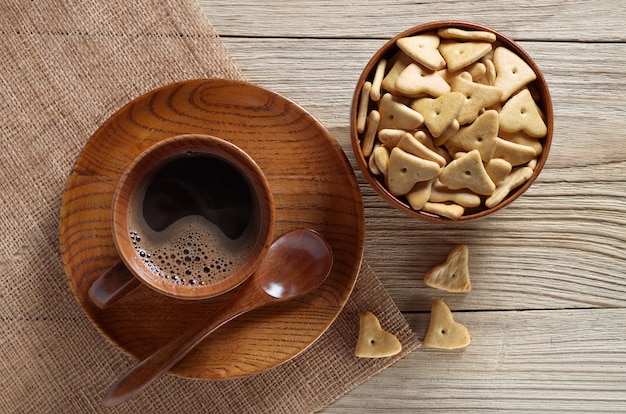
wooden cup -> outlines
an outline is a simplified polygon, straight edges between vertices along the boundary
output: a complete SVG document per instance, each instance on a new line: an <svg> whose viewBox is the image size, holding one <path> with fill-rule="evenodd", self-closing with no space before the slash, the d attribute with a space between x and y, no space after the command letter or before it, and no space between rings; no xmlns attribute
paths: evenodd
<svg viewBox="0 0 626 414"><path fill-rule="evenodd" d="M112 221L113 237L120 260L95 281L90 288L89 296L98 307L105 308L130 292L142 282L151 289L168 296L183 299L204 299L224 293L239 285L256 270L272 241L275 215L273 196L266 178L258 165L248 154L228 141L213 136L193 134L177 136L160 141L138 156L122 175L117 185L112 204ZM245 233L247 242L241 250L246 254L230 266L226 274L213 279L177 274L172 274L172 268L165 272L156 258L147 257L148 252L139 247L133 223L145 213L142 206L147 186L158 172L176 159L180 165L188 164L191 157L203 157L202 162L218 162L231 167L244 179L250 194L250 216ZM165 246L179 242L164 236ZM206 252L203 257L197 255L193 259L197 261L207 261ZM200 232L214 231L210 227L198 226ZM211 176L205 180L221 180L221 176ZM165 230L158 230L153 234L166 235Z"/></svg>

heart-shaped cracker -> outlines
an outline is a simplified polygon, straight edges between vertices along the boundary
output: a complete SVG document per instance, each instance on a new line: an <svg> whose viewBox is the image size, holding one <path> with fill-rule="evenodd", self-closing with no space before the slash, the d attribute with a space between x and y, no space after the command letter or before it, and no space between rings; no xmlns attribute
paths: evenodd
<svg viewBox="0 0 626 414"><path fill-rule="evenodd" d="M452 123L459 113L466 100L465 96L461 93L457 92L450 92L435 98L421 98L414 101L411 105L412 109L422 114L426 126L429 130L433 137L439 137Z"/></svg>
<svg viewBox="0 0 626 414"><path fill-rule="evenodd" d="M467 328L463 325L455 321L449 308L442 300L435 300L431 307L431 313L429 326L423 344L428 347L446 349L453 349L465 347L469 344L471 339Z"/></svg>
<svg viewBox="0 0 626 414"><path fill-rule="evenodd" d="M485 85L468 80L461 76L457 76L452 83L451 87L453 91L462 93L466 98L457 116L457 119L461 125L469 123L474 121L482 109L490 107L495 104L500 102L502 94L502 90L496 87Z"/></svg>
<svg viewBox="0 0 626 414"><path fill-rule="evenodd" d="M469 248L465 245L460 245L452 249L444 262L431 268L424 276L424 281L428 286L450 292L467 292L471 291L471 286L469 270Z"/></svg>
<svg viewBox="0 0 626 414"><path fill-rule="evenodd" d="M416 63L411 63L402 71L395 82L395 86L398 92L408 97L423 97L427 95L438 97L450 91L450 85L440 76L434 71L429 70Z"/></svg>
<svg viewBox="0 0 626 414"><path fill-rule="evenodd" d="M478 150L472 150L449 163L442 171L439 177L440 181L449 188L454 190L456 189L467 188L481 195L491 195L495 190L495 185L487 173L482 161Z"/></svg>
<svg viewBox="0 0 626 414"><path fill-rule="evenodd" d="M402 349L402 344L395 335L383 330L377 317L372 313L368 311L364 311L360 313L359 333L355 350L355 356L363 358L380 358L392 356L398 354Z"/></svg>
<svg viewBox="0 0 626 414"><path fill-rule="evenodd" d="M380 120L378 124L378 130L387 129L391 128L396 129L408 130L408 131L417 129L422 124L424 120L422 115L400 102L396 101L390 93L387 93L380 99L378 112L380 113Z"/></svg>
<svg viewBox="0 0 626 414"><path fill-rule="evenodd" d="M494 110L488 110L481 115L471 124L465 127L460 128L458 132L443 144L447 147L461 148L467 151L478 150L483 161L487 162L491 159L496 148L496 142L499 126L499 121L498 112Z"/></svg>
<svg viewBox="0 0 626 414"><path fill-rule="evenodd" d="M444 68L446 64L438 49L440 42L440 37L433 33L425 33L419 35L397 39L396 45L405 53L416 61L420 63L427 68L433 70L438 70Z"/></svg>
<svg viewBox="0 0 626 414"><path fill-rule="evenodd" d="M417 182L430 180L438 176L441 171L441 167L436 162L423 159L415 156L397 147L395 147L391 152L388 165L387 183L390 193L395 196L399 196L407 194L414 186Z"/></svg>
<svg viewBox="0 0 626 414"><path fill-rule="evenodd" d="M500 127L502 131L512 133L522 131L534 138L543 138L547 132L547 128L540 111L529 90L525 88L507 101L502 108L499 114Z"/></svg>
<svg viewBox="0 0 626 414"><path fill-rule="evenodd" d="M492 50L491 43L487 42L477 41L458 42L446 40L441 42L438 49L446 61L448 70L452 72L455 72L467 66L480 59Z"/></svg>
<svg viewBox="0 0 626 414"><path fill-rule="evenodd" d="M503 102L527 84L536 79L536 74L532 68L518 55L505 47L497 47L494 52L493 57L493 63L496 70L496 77L493 85L503 90L502 100Z"/></svg>

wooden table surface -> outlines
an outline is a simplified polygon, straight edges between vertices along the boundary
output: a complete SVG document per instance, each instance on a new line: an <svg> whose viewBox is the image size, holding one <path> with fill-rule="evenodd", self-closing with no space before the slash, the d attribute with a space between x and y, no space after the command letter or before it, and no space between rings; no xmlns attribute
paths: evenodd
<svg viewBox="0 0 626 414"><path fill-rule="evenodd" d="M626 164L626 15L626 9L621 1L447 1L337 1L333 0L263 1L200 1L200 5L250 82L267 87L296 101L320 120L337 139L356 169L349 141L349 107L357 77L373 53L393 35L417 24L446 18L483 23L514 39L531 54L544 73L551 90L555 113L554 143L544 171L529 191L507 208L486 219L470 224L443 226L416 221L391 208L366 185L362 175L357 173L365 203L367 236L365 256L421 340L428 324L431 301L441 297L472 334L472 345L461 351L443 351L421 348L347 394L325 409L327 413L397 412L471 410L613 412L626 410ZM421 278L429 268L443 260L452 246L461 243L469 245L473 290L467 294L445 294L425 286Z"/></svg>

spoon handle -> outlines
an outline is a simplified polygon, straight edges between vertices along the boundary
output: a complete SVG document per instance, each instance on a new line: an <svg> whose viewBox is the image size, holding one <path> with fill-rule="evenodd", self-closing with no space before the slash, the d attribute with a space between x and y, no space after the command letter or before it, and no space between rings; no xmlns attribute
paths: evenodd
<svg viewBox="0 0 626 414"><path fill-rule="evenodd" d="M185 356L199 343L210 334L231 320L256 307L253 303L246 299L244 283L235 295L232 300L228 301L213 314L212 321L196 330L192 330L176 338L158 350L141 362L110 388L103 398L102 405L106 407L114 407L132 398L163 375Z"/></svg>

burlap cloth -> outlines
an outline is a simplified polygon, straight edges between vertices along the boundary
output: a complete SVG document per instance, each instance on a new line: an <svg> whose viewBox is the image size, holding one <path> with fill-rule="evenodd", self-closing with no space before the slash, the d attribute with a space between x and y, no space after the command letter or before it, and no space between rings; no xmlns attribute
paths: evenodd
<svg viewBox="0 0 626 414"><path fill-rule="evenodd" d="M8 1L0 2L0 226L1 230L0 257L0 413L79 413L105 411L99 404L104 391L135 363L100 334L84 314L67 283L59 251L58 227L62 194L68 176L80 150L99 125L125 103L150 90L175 81L201 77L244 78L208 21L193 0L156 0L87 2L82 0ZM366 263L346 308L323 337L297 358L267 372L245 379L225 381L203 381L167 376L116 411L147 413L165 412L308 412L320 409L415 348L417 339ZM398 357L375 360L357 359L352 355L358 332L358 313L367 308L379 316L384 327L398 335L405 347Z"/></svg>

